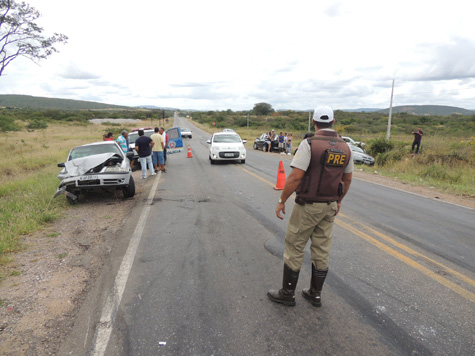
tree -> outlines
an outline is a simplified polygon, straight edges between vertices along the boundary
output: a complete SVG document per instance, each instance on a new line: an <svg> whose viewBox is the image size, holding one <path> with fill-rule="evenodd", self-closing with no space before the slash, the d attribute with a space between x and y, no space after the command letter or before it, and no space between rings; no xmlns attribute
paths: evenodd
<svg viewBox="0 0 475 356"><path fill-rule="evenodd" d="M13 0L0 0L0 76L2 76L5 67L15 59L20 56L28 58L35 63L42 59L45 59L58 50L53 46L57 43L67 43L68 37L62 34L55 33L52 37L45 37L42 35L43 29L34 22L40 17L40 13L34 8L24 2L17 3Z"/></svg>
<svg viewBox="0 0 475 356"><path fill-rule="evenodd" d="M254 105L253 111L255 115L266 115L270 114L275 111L274 110L270 104L262 102L263 103L258 103Z"/></svg>

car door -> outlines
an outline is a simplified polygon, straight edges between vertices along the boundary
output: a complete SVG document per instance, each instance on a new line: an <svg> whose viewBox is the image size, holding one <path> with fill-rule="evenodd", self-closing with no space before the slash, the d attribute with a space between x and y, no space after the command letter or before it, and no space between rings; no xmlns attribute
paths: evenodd
<svg viewBox="0 0 475 356"><path fill-rule="evenodd" d="M259 138L257 143L257 147L260 149L262 149L265 143L265 134L262 134Z"/></svg>
<svg viewBox="0 0 475 356"><path fill-rule="evenodd" d="M175 153L180 152L183 150L183 141L181 133L181 129L178 127L174 127L167 130L166 131L167 136L168 134L168 139L169 141L167 147L167 154L171 154Z"/></svg>

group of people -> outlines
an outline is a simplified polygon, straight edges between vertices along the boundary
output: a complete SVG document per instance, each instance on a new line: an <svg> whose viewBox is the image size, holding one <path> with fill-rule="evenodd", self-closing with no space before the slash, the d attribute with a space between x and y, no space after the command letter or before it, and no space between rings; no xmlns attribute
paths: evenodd
<svg viewBox="0 0 475 356"><path fill-rule="evenodd" d="M151 176L155 175L160 171L166 174L165 162L166 164L166 148L168 144L168 136L162 126L161 128L155 127L154 132L150 137L146 136L143 129L137 131L139 136L135 142L135 149L138 154L142 172L142 179L147 179L147 167ZM128 130L123 130L116 141L126 155L129 150ZM110 132L102 137L106 141L113 141L113 134ZM134 159L131 162L131 167L133 170L134 163Z"/></svg>
<svg viewBox="0 0 475 356"><path fill-rule="evenodd" d="M273 129L268 133L266 133L266 138L270 141L266 148L266 151L271 152L272 152L272 142L276 140L278 140L278 146L279 152L280 154L284 154L291 155L292 147L292 134L291 132L287 133L280 132L279 136L276 134L274 129Z"/></svg>
<svg viewBox="0 0 475 356"><path fill-rule="evenodd" d="M160 171L166 173L165 163L166 159L166 147L168 143L168 137L164 131L163 127L159 128L155 127L153 134L149 137L144 134L144 130L138 130L139 137L135 142L135 149L138 153L142 171L142 179L147 179L147 166L152 177Z"/></svg>

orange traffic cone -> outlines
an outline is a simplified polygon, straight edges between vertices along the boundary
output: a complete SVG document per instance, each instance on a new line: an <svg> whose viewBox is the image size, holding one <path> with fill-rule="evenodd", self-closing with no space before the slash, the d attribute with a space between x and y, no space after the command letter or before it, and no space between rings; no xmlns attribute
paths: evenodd
<svg viewBox="0 0 475 356"><path fill-rule="evenodd" d="M277 178L277 182L275 187L273 188L276 190L283 190L286 181L286 177L283 164L283 161L280 161L279 166Z"/></svg>
<svg viewBox="0 0 475 356"><path fill-rule="evenodd" d="M193 156L191 150L191 145L189 145L188 150L187 158L193 158Z"/></svg>

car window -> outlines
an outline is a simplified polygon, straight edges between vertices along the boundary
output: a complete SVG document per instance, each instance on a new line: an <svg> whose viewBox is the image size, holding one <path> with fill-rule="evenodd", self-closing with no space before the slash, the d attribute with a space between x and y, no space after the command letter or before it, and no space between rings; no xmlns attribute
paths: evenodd
<svg viewBox="0 0 475 356"><path fill-rule="evenodd" d="M109 153L116 153L121 154L121 151L117 145L104 144L102 145L96 145L80 146L73 149L70 154L69 160L85 157L98 154Z"/></svg>
<svg viewBox="0 0 475 356"><path fill-rule="evenodd" d="M180 134L177 128L172 128L168 130L167 131L167 135L168 135L170 140L179 138L180 136Z"/></svg>
<svg viewBox="0 0 475 356"><path fill-rule="evenodd" d="M129 143L135 143L135 142L138 137L138 133L136 132L131 132L133 133L129 133L128 137Z"/></svg>
<svg viewBox="0 0 475 356"><path fill-rule="evenodd" d="M129 143L135 143L139 136L138 137L138 132L131 132L128 137ZM154 133L153 129L152 131L148 131L144 132L144 135L149 137Z"/></svg>
<svg viewBox="0 0 475 356"><path fill-rule="evenodd" d="M215 135L213 139L213 142L218 143L232 143L241 142L241 140L239 136L237 135L233 135L229 134L231 135Z"/></svg>
<svg viewBox="0 0 475 356"><path fill-rule="evenodd" d="M364 153L364 151L360 148L356 146L350 146L350 147L352 151L360 153Z"/></svg>

